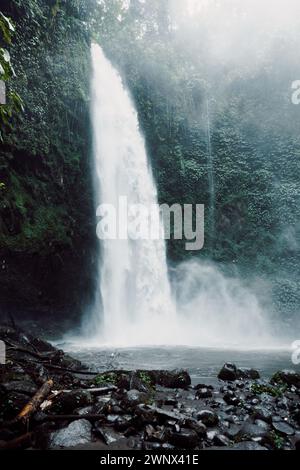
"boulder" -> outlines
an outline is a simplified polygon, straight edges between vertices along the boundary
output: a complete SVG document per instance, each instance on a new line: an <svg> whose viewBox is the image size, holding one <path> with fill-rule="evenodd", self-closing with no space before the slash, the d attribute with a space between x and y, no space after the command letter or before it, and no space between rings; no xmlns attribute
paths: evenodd
<svg viewBox="0 0 300 470"><path fill-rule="evenodd" d="M190 376L187 371L183 370L175 370L173 371L152 371L152 373L155 377L156 384L160 385L167 388L188 388L191 384L191 380Z"/></svg>
<svg viewBox="0 0 300 470"><path fill-rule="evenodd" d="M295 434L295 429L287 423L283 421L278 421L280 422L273 422L273 426L274 430L283 436L291 436Z"/></svg>
<svg viewBox="0 0 300 470"><path fill-rule="evenodd" d="M127 391L123 399L121 404L125 409L129 408L130 409L134 408L139 405L147 402L149 395L143 392L134 389L130 389L132 390Z"/></svg>
<svg viewBox="0 0 300 470"><path fill-rule="evenodd" d="M298 373L294 370L283 370L275 373L270 380L271 384L285 384L291 386L295 386L296 388L300 388L300 374Z"/></svg>
<svg viewBox="0 0 300 470"><path fill-rule="evenodd" d="M66 393L62 393L53 407L54 412L63 412L64 414L68 414L79 408L83 408L91 405L93 402L92 396L89 392L82 390L78 391L73 391Z"/></svg>
<svg viewBox="0 0 300 470"><path fill-rule="evenodd" d="M228 363L226 363L222 368L219 373L218 376L219 379L225 381L233 381L238 379L238 375L237 368L234 364Z"/></svg>
<svg viewBox="0 0 300 470"><path fill-rule="evenodd" d="M71 423L67 427L52 433L50 436L50 448L67 447L73 447L82 444L86 444L91 442L91 431L92 427L90 422L84 419L80 419Z"/></svg>
<svg viewBox="0 0 300 470"><path fill-rule="evenodd" d="M210 398L212 397L212 393L211 389L207 388L208 387L204 387L197 390L195 395L197 399L201 399Z"/></svg>
<svg viewBox="0 0 300 470"><path fill-rule="evenodd" d="M170 434L170 438L169 439L171 444L173 444L176 448L189 449L195 448L198 444L199 443L199 439L198 434L194 431L190 429L184 428L182 428L180 432L174 432Z"/></svg>
<svg viewBox="0 0 300 470"><path fill-rule="evenodd" d="M209 410L201 410L201 411L197 413L197 419L202 422L205 426L210 427L212 427L218 424L219 420L218 415L215 413Z"/></svg>

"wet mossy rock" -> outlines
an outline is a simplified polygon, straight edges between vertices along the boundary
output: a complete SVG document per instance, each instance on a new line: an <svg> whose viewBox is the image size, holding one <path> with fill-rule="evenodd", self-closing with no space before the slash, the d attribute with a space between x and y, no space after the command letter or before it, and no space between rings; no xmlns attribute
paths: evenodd
<svg viewBox="0 0 300 470"><path fill-rule="evenodd" d="M9 86L19 93L23 100L25 111L13 118L11 130L4 133L4 141L0 149L0 261L1 265L0 300L0 313L13 312L48 314L52 312L58 316L67 309L69 319L75 318L84 303L90 299L93 291L93 258L95 251L94 211L90 165L89 83L90 77L90 37L87 29L88 7L92 1L57 0L2 0L0 10L14 22L17 30L9 49L16 74Z"/></svg>
<svg viewBox="0 0 300 470"><path fill-rule="evenodd" d="M256 380L260 378L260 375L258 371L254 369L241 368L237 368L236 364L226 363L222 368L219 373L218 376L219 379L225 381L233 381L241 379L247 379Z"/></svg>
<svg viewBox="0 0 300 470"><path fill-rule="evenodd" d="M273 375L271 379L271 383L274 385L283 385L294 386L300 389L300 374L293 370L281 370L283 371L279 371Z"/></svg>
<svg viewBox="0 0 300 470"><path fill-rule="evenodd" d="M107 384L111 384L116 385L120 388L128 390L132 389L136 389L141 392L145 392L150 388L156 385L159 385L166 388L180 388L184 389L189 387L191 384L191 378L187 371L183 370L175 370L171 371L163 370L138 370L135 372L121 370L119 371L111 371L101 373L94 378L92 383L99 386Z"/></svg>

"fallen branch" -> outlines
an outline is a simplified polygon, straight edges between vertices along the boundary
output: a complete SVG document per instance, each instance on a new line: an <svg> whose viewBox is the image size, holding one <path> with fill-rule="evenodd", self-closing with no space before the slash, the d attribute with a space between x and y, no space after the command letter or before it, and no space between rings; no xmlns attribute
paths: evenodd
<svg viewBox="0 0 300 470"><path fill-rule="evenodd" d="M75 374L86 375L90 375L95 376L101 374L98 372L86 371L82 371L70 368L54 365L49 363L45 363L43 362L42 364L44 367L65 372L69 372ZM29 361L32 363L40 363L37 361Z"/></svg>
<svg viewBox="0 0 300 470"><path fill-rule="evenodd" d="M46 381L38 391L33 397L25 406L17 416L15 419L8 423L6 423L6 426L12 425L21 422L25 422L37 411L39 406L50 393L53 386L53 380L49 379L51 380Z"/></svg>
<svg viewBox="0 0 300 470"><path fill-rule="evenodd" d="M78 389L53 391L53 393L56 397L59 394L63 393L82 392L88 392L95 395L99 395L104 394L117 390L117 387L113 385L110 386L108 386L97 388Z"/></svg>
<svg viewBox="0 0 300 470"><path fill-rule="evenodd" d="M74 369L56 365L54 365L50 363L43 362L44 358L40 361L33 361L28 360L27 359L26 364L30 363L31 364L40 364L47 368L64 372L69 372L74 374L95 376L100 374L100 372L99 371L95 372L87 370L86 371ZM19 361L23 361L21 360L19 359Z"/></svg>
<svg viewBox="0 0 300 470"><path fill-rule="evenodd" d="M43 354L31 351L25 348L16 347L11 343L5 342L11 347L7 348L8 353L10 351L19 352L25 354L27 354L42 361L51 359L51 357L55 358L57 357L57 353L55 352L47 352L43 353Z"/></svg>

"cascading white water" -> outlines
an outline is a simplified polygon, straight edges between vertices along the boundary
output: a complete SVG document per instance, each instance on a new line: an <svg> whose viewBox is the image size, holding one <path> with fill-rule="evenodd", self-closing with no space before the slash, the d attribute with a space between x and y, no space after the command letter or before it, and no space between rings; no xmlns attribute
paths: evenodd
<svg viewBox="0 0 300 470"><path fill-rule="evenodd" d="M175 311L172 302L167 268L165 244L164 240L135 240L131 233L131 238L120 240L104 240L102 244L102 255L100 261L100 288L102 300L102 308L97 304L95 311L97 319L96 324L101 325L101 337L104 342L123 344L166 344L172 336L170 328L174 325ZM97 175L96 188L98 204L112 204L118 209L119 198L126 196L128 205L141 204L149 208L157 204L157 195L154 182L148 164L144 141L139 130L137 114L119 75L106 58L100 46L93 43L92 50L93 69L92 92L92 113L94 140L95 167Z"/></svg>
<svg viewBox="0 0 300 470"><path fill-rule="evenodd" d="M173 303L169 281L164 240L136 240L133 232L128 239L105 240L101 242L101 255L99 259L99 296L92 313L84 321L88 338L85 342L83 337L72 339L82 346L118 345L122 346L153 345L182 345L210 347L264 348L272 345L265 313L254 294L237 278L227 278L214 265L204 265L199 262L183 263L175 271L173 288L177 298ZM97 204L111 204L118 208L119 198L125 196L129 205L141 204L152 209L157 204L157 194L151 171L148 165L144 141L139 128L137 114L119 75L106 58L101 48L95 43L92 47L93 70L92 87L92 113L94 144L95 185Z"/></svg>

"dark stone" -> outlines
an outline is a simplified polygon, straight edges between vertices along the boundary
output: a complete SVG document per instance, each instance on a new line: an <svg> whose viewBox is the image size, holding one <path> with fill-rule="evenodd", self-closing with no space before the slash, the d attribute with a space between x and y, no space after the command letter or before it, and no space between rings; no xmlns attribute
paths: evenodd
<svg viewBox="0 0 300 470"><path fill-rule="evenodd" d="M182 421L187 417L180 413L167 410L155 406L149 405L148 404L147 409L155 413L160 417L161 417L165 419L173 419L176 421Z"/></svg>
<svg viewBox="0 0 300 470"><path fill-rule="evenodd" d="M164 404L168 406L177 406L178 402L178 400L172 397L168 397L164 400Z"/></svg>
<svg viewBox="0 0 300 470"><path fill-rule="evenodd" d="M98 436L102 438L106 445L109 445L122 439L123 435L116 432L111 428L109 427L103 426L101 422L96 422L94 426L94 433Z"/></svg>
<svg viewBox="0 0 300 470"><path fill-rule="evenodd" d="M71 447L82 444L88 444L91 440L91 424L85 418L80 420L74 421L65 428L58 430L51 434L50 439L50 448L65 447Z"/></svg>
<svg viewBox="0 0 300 470"><path fill-rule="evenodd" d="M231 442L230 441L227 437L221 434L216 434L213 440L214 444L218 446L225 446L223 447L229 446Z"/></svg>
<svg viewBox="0 0 300 470"><path fill-rule="evenodd" d="M202 383L198 384L193 387L195 389L193 390L198 390L204 388L206 388L210 390L214 390L214 387L212 385L200 384Z"/></svg>
<svg viewBox="0 0 300 470"><path fill-rule="evenodd" d="M121 432L124 431L132 425L134 421L134 418L130 415L120 415L116 421L114 421L114 429Z"/></svg>
<svg viewBox="0 0 300 470"><path fill-rule="evenodd" d="M270 411L265 407L256 407L253 411L253 418L256 419L262 420L268 423L271 423L272 421L272 412Z"/></svg>
<svg viewBox="0 0 300 470"><path fill-rule="evenodd" d="M169 439L171 444L173 444L177 449L177 447L185 449L190 449L194 448L198 445L199 441L199 439L198 434L194 431L190 429L182 428L180 433L176 433L176 432L170 434L170 438Z"/></svg>
<svg viewBox="0 0 300 470"><path fill-rule="evenodd" d="M245 422L242 426L239 434L240 434L241 437L246 437L250 438L255 437L264 437L267 435L267 431L263 427L256 424L253 424L249 422Z"/></svg>
<svg viewBox="0 0 300 470"><path fill-rule="evenodd" d="M212 391L210 389L206 388L201 388L199 389L198 389L195 396L199 399L211 398L212 396Z"/></svg>
<svg viewBox="0 0 300 470"><path fill-rule="evenodd" d="M183 370L176 370L172 371L151 371L155 377L155 381L157 384L167 388L188 388L191 384L191 380L190 376L187 371Z"/></svg>
<svg viewBox="0 0 300 470"><path fill-rule="evenodd" d="M262 446L258 443L254 441L243 441L236 444L234 444L231 448L230 446L230 450L247 451L263 451L268 450L266 447Z"/></svg>
<svg viewBox="0 0 300 470"><path fill-rule="evenodd" d="M255 420L254 424L260 427L266 431L269 431L270 429L270 425L264 421L259 419Z"/></svg>
<svg viewBox="0 0 300 470"><path fill-rule="evenodd" d="M150 424L146 426L145 431L145 439L151 441L153 441L161 443L166 442L167 438L167 433L168 435L166 428L163 426L157 426L155 427Z"/></svg>
<svg viewBox="0 0 300 470"><path fill-rule="evenodd" d="M273 428L280 434L284 436L291 436L295 434L295 429L292 427L287 423L283 421L279 421L281 422L273 422Z"/></svg>
<svg viewBox="0 0 300 470"><path fill-rule="evenodd" d="M133 389L128 391L127 391L122 401L122 406L126 408L133 408L140 404L145 403L148 399L148 394L146 394L137 390Z"/></svg>
<svg viewBox="0 0 300 470"><path fill-rule="evenodd" d="M93 399L90 393L86 391L74 391L60 395L57 401L53 407L54 412L62 412L65 414L72 413L75 409L84 407L89 406L93 403Z"/></svg>
<svg viewBox="0 0 300 470"><path fill-rule="evenodd" d="M13 374L13 380L9 380L1 383L2 388L8 393L15 392L27 395L31 397L32 396L36 393L37 389L37 388L36 384L32 381L31 377L25 374Z"/></svg>
<svg viewBox="0 0 300 470"><path fill-rule="evenodd" d="M227 381L233 381L237 379L238 378L237 367L233 364L229 363L225 363L218 375L218 377L220 380Z"/></svg>
<svg viewBox="0 0 300 470"><path fill-rule="evenodd" d="M192 418L188 418L187 420L186 418L184 425L189 428L195 431L199 436L204 437L206 434L207 429L205 425L200 421L198 421Z"/></svg>
<svg viewBox="0 0 300 470"><path fill-rule="evenodd" d="M237 368L237 374L238 378L248 379L255 380L260 379L260 375L258 371L254 369L243 368L239 368L238 370Z"/></svg>
<svg viewBox="0 0 300 470"><path fill-rule="evenodd" d="M295 386L296 388L300 388L300 374L293 370L283 370L275 373L272 377L270 381L273 384L285 384L291 386Z"/></svg>
<svg viewBox="0 0 300 470"><path fill-rule="evenodd" d="M201 410L197 415L197 419L202 422L205 426L210 427L212 427L218 424L219 420L218 415L215 413L209 410Z"/></svg>
<svg viewBox="0 0 300 470"><path fill-rule="evenodd" d="M229 438L233 438L237 437L240 433L241 429L241 426L236 424L231 424L228 430L226 430L226 434Z"/></svg>
<svg viewBox="0 0 300 470"><path fill-rule="evenodd" d="M229 405L237 406L238 405L240 400L238 398L232 391L228 391L223 397L225 402Z"/></svg>

